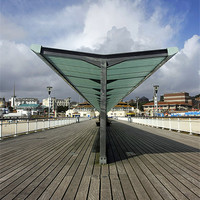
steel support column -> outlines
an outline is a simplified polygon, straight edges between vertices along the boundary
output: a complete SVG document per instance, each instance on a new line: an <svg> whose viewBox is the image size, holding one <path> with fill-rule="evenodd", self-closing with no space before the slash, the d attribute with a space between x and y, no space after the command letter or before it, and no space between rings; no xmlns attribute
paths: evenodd
<svg viewBox="0 0 200 200"><path fill-rule="evenodd" d="M106 148L106 133L107 115L107 103L106 99L107 91L107 63L106 61L102 61L101 64L101 88L100 105L100 141L100 154L99 163L101 164L105 164L107 163Z"/></svg>

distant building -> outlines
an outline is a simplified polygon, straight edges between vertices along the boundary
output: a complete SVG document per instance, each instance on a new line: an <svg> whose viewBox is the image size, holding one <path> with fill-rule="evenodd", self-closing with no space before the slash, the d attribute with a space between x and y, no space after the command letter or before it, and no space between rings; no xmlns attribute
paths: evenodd
<svg viewBox="0 0 200 200"><path fill-rule="evenodd" d="M19 105L24 104L39 104L39 100L36 98L16 98L16 96L12 96L10 100L9 99L11 107L13 107L15 110Z"/></svg>
<svg viewBox="0 0 200 200"><path fill-rule="evenodd" d="M76 116L83 117L95 117L99 116L99 112L95 110L95 109L92 105L87 102L83 102L85 103L81 103L74 107L73 107L66 111L66 117L78 117Z"/></svg>
<svg viewBox="0 0 200 200"><path fill-rule="evenodd" d="M129 105L128 103L124 102L120 102L116 105L107 113L108 117L124 117L132 113L132 115L135 115L138 111L139 113L139 110L135 110L134 107Z"/></svg>
<svg viewBox="0 0 200 200"><path fill-rule="evenodd" d="M66 117L78 117L76 116L83 117L97 117L99 116L99 112L95 110L93 106L87 102L84 102L79 104L73 108L72 108L67 111L66 112ZM137 113L137 109L136 111L133 106L128 105L128 103L123 102L119 102L118 104L107 113L108 117L124 117L128 115L129 114L134 115Z"/></svg>
<svg viewBox="0 0 200 200"><path fill-rule="evenodd" d="M39 104L23 104L19 105L16 109L17 109L17 113L21 115L22 116L38 115L42 113L43 113L44 107L43 107Z"/></svg>
<svg viewBox="0 0 200 200"><path fill-rule="evenodd" d="M198 109L199 111L200 107L200 95L197 95L191 99L193 99L193 107L194 109Z"/></svg>
<svg viewBox="0 0 200 200"><path fill-rule="evenodd" d="M185 92L179 92L181 93L176 93L164 94L164 102L174 102L172 103L176 102L187 103L192 105L192 100L190 96L189 97L189 93Z"/></svg>
<svg viewBox="0 0 200 200"><path fill-rule="evenodd" d="M0 108L5 108L6 104L5 98L0 98Z"/></svg>
<svg viewBox="0 0 200 200"><path fill-rule="evenodd" d="M180 110L186 111L191 109L192 107L192 100L188 93L184 92L179 92L181 93L176 93L164 94L164 101L162 101L158 102L158 112L163 113L167 113L175 111L182 111ZM154 102L150 102L143 105L145 115L153 115L154 106Z"/></svg>
<svg viewBox="0 0 200 200"><path fill-rule="evenodd" d="M49 100L49 98L43 99L42 104L43 105L47 107L50 107L53 113L55 111L58 106L69 107L70 105L70 97L65 99L56 99L55 97L51 97Z"/></svg>

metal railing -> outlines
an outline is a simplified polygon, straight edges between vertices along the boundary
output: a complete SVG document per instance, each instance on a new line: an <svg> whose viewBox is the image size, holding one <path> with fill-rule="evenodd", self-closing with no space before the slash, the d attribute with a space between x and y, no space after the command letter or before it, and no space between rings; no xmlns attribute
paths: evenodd
<svg viewBox="0 0 200 200"><path fill-rule="evenodd" d="M200 118L156 118L138 117L134 117L130 118L124 117L118 117L118 120L122 120L131 122L135 123L149 126L159 128L173 130L175 130L179 132L187 132L191 134L200 134Z"/></svg>
<svg viewBox="0 0 200 200"><path fill-rule="evenodd" d="M88 118L78 118L80 119L74 118L57 118L55 119L39 119L31 120L27 119L5 120L0 120L0 139L4 138L5 137L16 136L22 134L28 134L34 132L43 131L46 129L54 128L71 124L81 121L80 122L90 119Z"/></svg>

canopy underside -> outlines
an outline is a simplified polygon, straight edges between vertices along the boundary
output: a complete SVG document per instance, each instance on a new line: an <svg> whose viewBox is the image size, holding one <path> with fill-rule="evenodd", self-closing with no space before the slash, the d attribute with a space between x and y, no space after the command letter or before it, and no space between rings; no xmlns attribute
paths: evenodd
<svg viewBox="0 0 200 200"><path fill-rule="evenodd" d="M106 62L107 74L107 97L106 95L107 112L113 107L122 99L129 94L151 75L174 55L178 52L177 48L171 48L158 50L138 52L105 55L86 53L64 50L48 48L37 45L32 45L31 49L43 60L57 73L75 90L85 99L95 107L100 112L101 79L101 64Z"/></svg>

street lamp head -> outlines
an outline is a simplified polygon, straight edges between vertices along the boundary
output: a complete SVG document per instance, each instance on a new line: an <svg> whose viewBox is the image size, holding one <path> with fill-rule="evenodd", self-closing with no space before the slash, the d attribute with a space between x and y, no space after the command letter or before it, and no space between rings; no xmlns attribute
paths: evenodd
<svg viewBox="0 0 200 200"><path fill-rule="evenodd" d="M51 86L47 86L47 90L49 95L51 94L52 87Z"/></svg>
<svg viewBox="0 0 200 200"><path fill-rule="evenodd" d="M154 88L155 93L159 92L158 91L159 85L155 85L153 86Z"/></svg>

